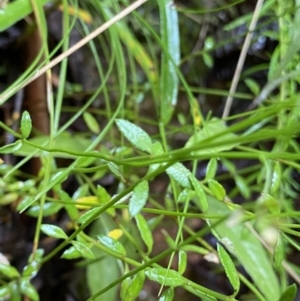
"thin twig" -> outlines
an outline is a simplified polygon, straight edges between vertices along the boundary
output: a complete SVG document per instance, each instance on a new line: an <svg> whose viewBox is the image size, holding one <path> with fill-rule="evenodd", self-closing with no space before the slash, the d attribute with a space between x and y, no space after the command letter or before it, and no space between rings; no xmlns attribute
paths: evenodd
<svg viewBox="0 0 300 301"><path fill-rule="evenodd" d="M239 80L245 60L252 38L254 29L255 29L261 8L264 0L258 0L254 11L250 26L249 25L249 30L246 36L238 62L233 79L231 85L228 97L227 98L222 118L226 118L229 114L232 105L233 99L233 94L235 93Z"/></svg>

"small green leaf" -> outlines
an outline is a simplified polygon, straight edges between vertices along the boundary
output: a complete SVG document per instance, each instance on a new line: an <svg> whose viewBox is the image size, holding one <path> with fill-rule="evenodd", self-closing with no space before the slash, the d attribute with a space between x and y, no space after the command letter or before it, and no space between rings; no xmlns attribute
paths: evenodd
<svg viewBox="0 0 300 301"><path fill-rule="evenodd" d="M296 296L297 292L297 286L295 284L291 284L293 285L288 286L286 290L284 291L280 297L281 298L277 301L295 301Z"/></svg>
<svg viewBox="0 0 300 301"><path fill-rule="evenodd" d="M183 251L190 252L198 253L202 255L206 255L210 252L208 250L202 247L194 245L190 245L189 244L182 246L181 250L182 249Z"/></svg>
<svg viewBox="0 0 300 301"><path fill-rule="evenodd" d="M152 232L151 232L148 224L144 217L140 214L137 214L135 217L138 229L140 233L141 237L143 241L147 247L148 251L147 254L151 253L153 245L153 241Z"/></svg>
<svg viewBox="0 0 300 301"><path fill-rule="evenodd" d="M156 227L158 227L161 223L164 218L164 216L163 215L160 215L153 217L147 221L148 224L151 231L154 231Z"/></svg>
<svg viewBox="0 0 300 301"><path fill-rule="evenodd" d="M204 127L192 136L190 137L185 146L186 147L192 147L199 146L199 150L194 151L198 155L216 153L227 150L230 150L239 144L238 136L236 134L228 132L223 134L223 132L228 131L228 129L223 120L215 118L213 118L208 122L206 122ZM217 144L216 146L212 147L209 145L212 143Z"/></svg>
<svg viewBox="0 0 300 301"><path fill-rule="evenodd" d="M97 121L94 117L93 115L88 112L84 112L83 114L83 118L89 130L95 134L99 134L100 133L100 129L99 125Z"/></svg>
<svg viewBox="0 0 300 301"><path fill-rule="evenodd" d="M240 192L245 199L249 199L251 195L251 192L249 187L247 183L244 178L238 175L236 175L235 177L234 175L235 182Z"/></svg>
<svg viewBox="0 0 300 301"><path fill-rule="evenodd" d="M169 247L173 249L174 248L176 248L176 243L173 237L166 231L162 231L162 233L164 236L165 240Z"/></svg>
<svg viewBox="0 0 300 301"><path fill-rule="evenodd" d="M214 177L215 177L218 165L217 159L215 158L211 158L207 166L206 171L206 175L205 179L214 179Z"/></svg>
<svg viewBox="0 0 300 301"><path fill-rule="evenodd" d="M225 196L226 196L226 192L222 185L216 181L214 180L209 180L208 183L209 188L214 196L220 201L224 200Z"/></svg>
<svg viewBox="0 0 300 301"><path fill-rule="evenodd" d="M136 274L135 274L133 278L131 280L130 278L126 278L126 281L123 281L122 286L122 301L135 301L143 287L145 279L145 275L143 270Z"/></svg>
<svg viewBox="0 0 300 301"><path fill-rule="evenodd" d="M33 201L33 197L29 196L25 196L23 199L18 205L16 209L18 212L22 211L30 205L31 205Z"/></svg>
<svg viewBox="0 0 300 301"><path fill-rule="evenodd" d="M82 256L83 257L89 259L95 259L95 257L93 253L88 246L87 247L84 243L76 241L72 241L72 243L75 248Z"/></svg>
<svg viewBox="0 0 300 301"><path fill-rule="evenodd" d="M147 201L149 193L149 186L147 181L142 181L144 182L139 183L134 189L131 197L129 201L129 212L131 217L133 217L141 211L145 205Z"/></svg>
<svg viewBox="0 0 300 301"><path fill-rule="evenodd" d="M213 37L211 36L207 36L205 39L204 45L204 49L207 50L213 50L215 46L215 41Z"/></svg>
<svg viewBox="0 0 300 301"><path fill-rule="evenodd" d="M69 238L68 237L64 231L60 228L54 225L47 224L43 224L42 226L41 224L41 231L51 237L65 239Z"/></svg>
<svg viewBox="0 0 300 301"><path fill-rule="evenodd" d="M126 251L122 244L118 241L108 236L104 235L98 235L97 237L102 244L111 250L120 254L124 256L126 256Z"/></svg>
<svg viewBox="0 0 300 301"><path fill-rule="evenodd" d="M191 200L195 198L196 194L196 192L192 190L188 189L187 190L186 188L182 190L179 195L177 199L177 202L180 203L184 203Z"/></svg>
<svg viewBox="0 0 300 301"><path fill-rule="evenodd" d="M10 204L15 201L19 198L19 194L15 192L10 192L12 193L6 193L2 196L1 197L0 201L0 205L3 206Z"/></svg>
<svg viewBox="0 0 300 301"><path fill-rule="evenodd" d="M19 271L18 273L17 269L12 266L6 264L0 263L0 271L1 273L9 278L16 278L20 276Z"/></svg>
<svg viewBox="0 0 300 301"><path fill-rule="evenodd" d="M22 301L22 295L20 289L20 285L18 284L14 281L8 283L9 291L9 301Z"/></svg>
<svg viewBox="0 0 300 301"><path fill-rule="evenodd" d="M212 68L214 64L214 61L213 56L208 53L206 53L204 52L202 56L203 60L205 64L208 68Z"/></svg>
<svg viewBox="0 0 300 301"><path fill-rule="evenodd" d="M30 254L29 259L28 261L31 262L35 261L36 263L40 264L43 258L44 253L44 249L37 249L35 252L35 253Z"/></svg>
<svg viewBox="0 0 300 301"><path fill-rule="evenodd" d="M85 196L88 195L89 189L89 188L88 184L83 184L82 186L81 184L73 194L72 196L72 200L77 200L77 199Z"/></svg>
<svg viewBox="0 0 300 301"><path fill-rule="evenodd" d="M39 300L39 296L38 293L33 285L26 279L22 278L20 281L20 285L21 291L25 296L29 297L29 299L33 301L37 301Z"/></svg>
<svg viewBox="0 0 300 301"><path fill-rule="evenodd" d="M270 190L271 194L273 194L278 191L279 188L281 184L282 180L281 171L281 167L280 162L275 162L274 171L273 171L271 187Z"/></svg>
<svg viewBox="0 0 300 301"><path fill-rule="evenodd" d="M144 270L143 270L139 272L133 277L130 288L130 294L132 298L133 301L138 297L144 285L145 279L145 274Z"/></svg>
<svg viewBox="0 0 300 301"><path fill-rule="evenodd" d="M169 176L171 178L177 182L182 187L191 189L192 187L189 179L192 174L191 173L182 163L178 163L178 162L166 169L166 172Z"/></svg>
<svg viewBox="0 0 300 301"><path fill-rule="evenodd" d="M28 138L31 132L32 128L32 123L30 115L27 111L24 111L21 118L20 128L23 138Z"/></svg>
<svg viewBox="0 0 300 301"><path fill-rule="evenodd" d="M37 249L36 252L32 253L29 258L28 261L28 265L26 265L23 269L22 276L25 277L29 277L30 279L34 277L35 277L39 270L41 265L44 253L44 250L42 249Z"/></svg>
<svg viewBox="0 0 300 301"><path fill-rule="evenodd" d="M201 209L204 213L207 211L208 207L207 198L205 193L198 180L197 180L191 173L190 178L191 181L197 196L199 199L199 204Z"/></svg>
<svg viewBox="0 0 300 301"><path fill-rule="evenodd" d="M260 208L264 210L265 209L269 210L272 213L280 213L280 209L279 202L269 194L265 193L262 193L256 203L257 208L260 209Z"/></svg>
<svg viewBox="0 0 300 301"><path fill-rule="evenodd" d="M44 217L52 215L56 213L61 209L62 209L64 205L60 203L48 202L46 202L43 206L43 215ZM40 205L36 205L31 207L27 210L26 214L33 217L38 217L41 211L41 207Z"/></svg>
<svg viewBox="0 0 300 301"><path fill-rule="evenodd" d="M187 280L183 277L176 271L171 269L159 268L150 268L145 271L145 273L148 279L157 282L162 285L174 287L181 286L185 284L186 284Z"/></svg>
<svg viewBox="0 0 300 301"><path fill-rule="evenodd" d="M109 169L116 177L120 179L124 182L125 182L125 180L120 170L119 166L112 162L108 162L107 165Z"/></svg>
<svg viewBox="0 0 300 301"><path fill-rule="evenodd" d="M70 259L74 259L82 257L81 253L73 246L71 246L71 247L65 250L61 257L62 258L72 260Z"/></svg>
<svg viewBox="0 0 300 301"><path fill-rule="evenodd" d="M25 277L29 277L30 279L36 276L40 267L40 266L34 263L35 264L29 264L24 267L23 270L22 276Z"/></svg>
<svg viewBox="0 0 300 301"><path fill-rule="evenodd" d="M99 211L99 208L94 208L89 210L83 214L77 219L76 223L81 224L85 224L91 217L92 216L96 213L95 212ZM95 220L97 217L96 215Z"/></svg>
<svg viewBox="0 0 300 301"><path fill-rule="evenodd" d="M240 287L240 280L236 269L234 264L232 260L224 248L219 244L218 243L217 248L218 252L221 263L224 268L226 274L235 292L238 292Z"/></svg>
<svg viewBox="0 0 300 301"><path fill-rule="evenodd" d="M178 271L180 275L181 273L181 275L185 272L187 264L187 255L185 251L181 250L180 250L178 254Z"/></svg>
<svg viewBox="0 0 300 301"><path fill-rule="evenodd" d="M279 234L277 241L277 242L273 256L273 260L275 269L278 271L280 271L282 267L282 262L284 258L285 250L285 249L281 234L280 236Z"/></svg>
<svg viewBox="0 0 300 301"><path fill-rule="evenodd" d="M153 143L152 148L152 154L153 156L157 156L163 154L164 152L163 148L160 142L157 141ZM148 174L155 171L156 170L160 167L161 163L154 163L156 164L151 164L149 167Z"/></svg>
<svg viewBox="0 0 300 301"><path fill-rule="evenodd" d="M258 83L252 79L250 78L246 78L244 81L246 85L249 89L255 96L259 95L261 89Z"/></svg>
<svg viewBox="0 0 300 301"><path fill-rule="evenodd" d="M58 193L59 199L63 202L61 203L66 202L66 203L64 206L67 212L67 213L71 220L76 220L79 216L79 211L76 207L76 203L74 201L72 205L72 199L67 192L64 191L59 188L59 189L56 190L57 195Z"/></svg>
<svg viewBox="0 0 300 301"><path fill-rule="evenodd" d="M164 292L160 297L158 301L172 301L174 297L174 289L173 287L169 287L168 289L164 291Z"/></svg>
<svg viewBox="0 0 300 301"><path fill-rule="evenodd" d="M121 284L121 289L120 293L121 299L123 301L127 301L128 290L129 292L130 290L131 278L129 277L125 279L124 279Z"/></svg>
<svg viewBox="0 0 300 301"><path fill-rule="evenodd" d="M22 141L21 140L17 140L17 141L8 145L6 145L2 147L0 147L0 153L3 154L8 154L16 152L17 150L21 148L22 145Z"/></svg>
<svg viewBox="0 0 300 301"><path fill-rule="evenodd" d="M9 300L9 297L8 299L10 291L10 290L8 286L4 285L0 287L0 298L3 300Z"/></svg>
<svg viewBox="0 0 300 301"><path fill-rule="evenodd" d="M132 123L126 120L122 119L118 119L117 118L116 123L119 129L126 138L137 148L143 151L145 151L149 153L152 153L152 142L150 136L143 130L139 127Z"/></svg>

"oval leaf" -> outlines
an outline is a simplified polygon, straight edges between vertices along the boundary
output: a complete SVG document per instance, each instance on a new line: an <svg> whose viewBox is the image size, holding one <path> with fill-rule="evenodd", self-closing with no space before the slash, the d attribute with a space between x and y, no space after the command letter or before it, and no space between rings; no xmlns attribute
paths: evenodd
<svg viewBox="0 0 300 301"><path fill-rule="evenodd" d="M68 237L64 231L60 228L54 225L44 224L42 225L41 226L41 231L51 237L65 239L69 238Z"/></svg>
<svg viewBox="0 0 300 301"><path fill-rule="evenodd" d="M219 244L218 243L217 248L218 252L221 263L224 268L226 274L235 292L238 292L240 287L240 280L237 271L233 262L228 254L224 248Z"/></svg>
<svg viewBox="0 0 300 301"><path fill-rule="evenodd" d="M43 215L44 217L52 215L58 212L63 206L64 205L60 203L48 202L43 205ZM26 214L33 217L38 217L41 211L41 207L40 205L36 205L31 207L27 210Z"/></svg>
<svg viewBox="0 0 300 301"><path fill-rule="evenodd" d="M204 127L199 131L189 138L185 146L186 147L192 147L199 146L199 150L196 150L195 154L200 155L204 154L217 153L226 150L230 150L239 144L238 136L232 133L224 131L229 131L227 127L223 120L216 118L212 118L210 121L206 122ZM210 146L213 142L214 146Z"/></svg>
<svg viewBox="0 0 300 301"><path fill-rule="evenodd" d="M120 170L119 166L112 162L108 162L107 165L109 169L116 177L120 179L125 183L125 180Z"/></svg>
<svg viewBox="0 0 300 301"><path fill-rule="evenodd" d="M64 251L64 252L61 257L61 258L68 259L74 259L82 257L81 253L73 246L71 246L71 247Z"/></svg>
<svg viewBox="0 0 300 301"><path fill-rule="evenodd" d="M128 278L124 279L121 284L121 289L120 293L121 299L123 301L127 301L128 291L130 291L130 288L131 280L129 276Z"/></svg>
<svg viewBox="0 0 300 301"><path fill-rule="evenodd" d="M10 192L12 193L6 193L5 195L1 195L0 204L2 206L8 205L9 204L15 201L19 198L19 194L15 192Z"/></svg>
<svg viewBox="0 0 300 301"><path fill-rule="evenodd" d="M6 145L2 147L0 147L0 153L3 154L8 154L13 153L19 149L20 149L22 145L22 141L21 140L17 140L17 141L8 145Z"/></svg>
<svg viewBox="0 0 300 301"><path fill-rule="evenodd" d="M202 247L194 245L190 245L189 244L182 246L181 250L188 252L193 252L198 253L202 255L206 255L209 254L209 251L206 249Z"/></svg>
<svg viewBox="0 0 300 301"><path fill-rule="evenodd" d="M187 255L185 251L181 250L180 249L178 256L178 271L181 275L182 274L185 272L187 264Z"/></svg>
<svg viewBox="0 0 300 301"><path fill-rule="evenodd" d="M122 285L127 286L127 288L123 287L122 301L135 301L142 289L144 284L145 278L145 276L144 271L140 271L140 272L136 274L133 278L128 281L129 278L125 279L128 280L125 282L123 281Z"/></svg>
<svg viewBox="0 0 300 301"><path fill-rule="evenodd" d="M111 250L115 252L119 253L124 256L126 256L126 251L122 244L118 241L108 236L102 235L98 235L97 237L102 244Z"/></svg>
<svg viewBox="0 0 300 301"><path fill-rule="evenodd" d="M119 129L126 138L137 148L143 151L145 151L149 153L152 153L152 142L150 136L143 130L139 127L132 123L126 120L122 119L118 119L117 118L116 123Z"/></svg>
<svg viewBox="0 0 300 301"><path fill-rule="evenodd" d="M279 235L277 241L276 248L275 246L275 251L273 257L274 265L276 270L279 271L280 271L282 266L282 262L284 258L285 250L283 240L281 235Z"/></svg>
<svg viewBox="0 0 300 301"><path fill-rule="evenodd" d="M198 198L199 198L199 201L201 209L204 213L207 211L208 207L207 198L205 193L201 185L197 179L191 174L190 176L190 180L191 180L193 186Z"/></svg>
<svg viewBox="0 0 300 301"><path fill-rule="evenodd" d="M206 175L205 179L213 179L215 176L217 171L218 163L216 158L211 158L207 166L206 171Z"/></svg>
<svg viewBox="0 0 300 301"><path fill-rule="evenodd" d="M152 155L154 155L154 156L163 154L164 152L163 148L160 142L157 141L153 143L152 148ZM160 167L161 163L150 164L148 171L148 174L155 171L156 170Z"/></svg>
<svg viewBox="0 0 300 301"><path fill-rule="evenodd" d="M0 298L4 300L9 300L9 296L10 290L8 286L1 286L0 289Z"/></svg>
<svg viewBox="0 0 300 301"><path fill-rule="evenodd" d="M25 196L23 199L18 205L16 209L19 212L24 210L33 203L34 198L30 196Z"/></svg>
<svg viewBox="0 0 300 301"><path fill-rule="evenodd" d="M297 291L297 286L295 284L291 284L293 285L288 286L286 290L284 291L280 297L279 301L293 301L297 299L295 299Z"/></svg>
<svg viewBox="0 0 300 301"><path fill-rule="evenodd" d="M152 233L147 222L144 217L140 214L137 214L135 217L138 229L140 233L141 237L143 241L147 247L148 251L147 254L151 253L153 245L153 240Z"/></svg>
<svg viewBox="0 0 300 301"><path fill-rule="evenodd" d="M174 289L175 288L171 287L166 290L164 292L160 297L158 301L172 301L174 297Z"/></svg>
<svg viewBox="0 0 300 301"><path fill-rule="evenodd" d="M17 269L12 266L6 264L0 263L0 271L1 273L9 278L16 278L20 276L19 271L18 273Z"/></svg>
<svg viewBox="0 0 300 301"><path fill-rule="evenodd" d="M29 299L33 301L37 301L39 300L39 296L36 289L35 288L27 279L21 279L20 286L22 294L23 294L28 297L29 297Z"/></svg>
<svg viewBox="0 0 300 301"><path fill-rule="evenodd" d="M142 181L144 182L139 183L134 189L131 197L129 201L129 212L131 217L133 217L141 211L145 205L147 201L149 193L149 186L147 181Z"/></svg>
<svg viewBox="0 0 300 301"><path fill-rule="evenodd" d="M72 241L72 243L76 250L80 253L82 257L89 259L95 259L95 257L93 253L88 246L81 242L76 241Z"/></svg>
<svg viewBox="0 0 300 301"><path fill-rule="evenodd" d="M84 112L83 114L83 118L89 130L95 134L99 134L100 133L100 129L99 125L97 121L94 117L93 115L88 112Z"/></svg>
<svg viewBox="0 0 300 301"><path fill-rule="evenodd" d="M171 178L177 182L182 187L191 189L192 188L191 185L189 178L192 175L190 171L181 163L175 163L175 164L166 169L166 172L169 176Z"/></svg>
<svg viewBox="0 0 300 301"><path fill-rule="evenodd" d="M234 175L235 182L240 192L245 199L249 199L251 195L251 192L249 187L245 179L242 177L238 175L236 175L235 177Z"/></svg>
<svg viewBox="0 0 300 301"><path fill-rule="evenodd" d="M23 268L23 271L22 276L25 277L29 277L30 279L36 276L40 267L40 266L34 263L31 263L29 264Z"/></svg>
<svg viewBox="0 0 300 301"><path fill-rule="evenodd" d="M209 188L214 196L220 201L224 200L225 196L226 196L226 192L222 185L216 181L214 180L209 180L208 183Z"/></svg>
<svg viewBox="0 0 300 301"><path fill-rule="evenodd" d="M280 162L275 162L274 171L273 171L271 187L270 190L271 194L273 194L278 191L279 188L282 181L281 168Z"/></svg>
<svg viewBox="0 0 300 301"><path fill-rule="evenodd" d="M91 217L95 215L95 212L99 211L99 208L94 208L92 209L91 209L86 212L79 217L76 222L79 224L83 224L87 222ZM95 217L95 218L96 219L98 216Z"/></svg>
<svg viewBox="0 0 300 301"><path fill-rule="evenodd" d="M31 132L32 128L32 123L30 115L27 111L24 111L22 115L20 126L21 133L24 139L28 138Z"/></svg>
<svg viewBox="0 0 300 301"><path fill-rule="evenodd" d="M147 270L146 269L145 273L148 279L157 282L162 285L174 287L181 286L185 284L187 282L185 278L180 275L177 271L170 269L169 270L164 268L151 268Z"/></svg>

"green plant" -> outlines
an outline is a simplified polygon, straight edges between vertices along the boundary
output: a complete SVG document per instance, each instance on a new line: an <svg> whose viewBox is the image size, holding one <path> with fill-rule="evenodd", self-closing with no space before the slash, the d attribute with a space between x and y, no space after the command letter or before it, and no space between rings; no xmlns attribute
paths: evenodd
<svg viewBox="0 0 300 301"><path fill-rule="evenodd" d="M38 57L21 77L0 95L0 104L6 102L10 96L36 78L37 70L44 72L60 62L59 80L60 84L53 95L50 88L47 95L50 119L50 134L31 138L32 122L29 112L23 112L18 133L0 121L0 127L17 138L15 142L0 148L0 154L13 154L23 157L14 167L2 165L1 196L0 205L6 205L20 199L16 211L37 218L32 254L22 272L7 263L0 264L1 280L0 297L21 300L22 293L34 301L40 299L36 289L30 282L44 264L60 252L62 260L80 260L79 265L86 267L90 300L135 300L141 292L147 279L162 285L159 300L175 300L176 288L180 287L204 300L238 300L242 284L247 287L252 299L271 301L278 300L295 300L296 286L287 282L288 275L299 283L299 270L286 260L290 247L299 250L299 243L290 236L298 236L299 213L293 203L300 185L293 179L293 172L299 171L299 106L297 86L299 79L298 32L299 14L297 5L291 2L269 0L261 7L261 13L278 19L278 32L263 32L277 39L278 45L270 55L268 81L262 88L247 69L242 78L249 92L206 89L194 88L180 70L180 63L200 57L209 69L213 63L212 51L221 46L208 37L203 50L181 57L180 49L185 37L180 35L181 24L192 13L210 13L209 9L194 9L176 8L170 1L160 0L155 3L147 3L141 11L136 8L145 1L138 1L131 8L130 22L126 19L106 28L99 24L111 19L121 6L129 6L128 1L93 1L80 3L82 11L89 13L94 25L99 25L103 34L87 40L89 52L93 57L101 84L91 94L87 101L75 109L63 105L64 94L71 94L67 84L67 71L69 35L75 24L84 35L88 35L92 25L82 18L76 1L62 1L63 38L53 51L48 50L46 17L42 7L44 1L39 1L32 7L43 44ZM191 252L216 262L232 286L232 293L228 295L198 283L186 273ZM252 111L241 112L223 119L214 116L214 112L204 113L193 93L199 92L254 100L248 104ZM162 173L168 176L168 188L159 201L151 192L150 186ZM28 178L21 170L22 166L33 157L41 157L42 167L36 177ZM62 211L67 212L70 228L43 222L44 218ZM111 173L118 184L114 196L96 181ZM47 254L39 247L42 233L61 242ZM156 240L153 234L160 224L167 248L155 255ZM69 134L67 129L81 117L88 130L84 133ZM250 23L259 12L248 14L227 25L227 29L233 29L243 22ZM173 135L180 132L186 136L184 147L172 148ZM176 111L182 90L190 109L189 113ZM11 26L9 12L17 7L11 2L1 22L1 29ZM65 190L63 185L72 176L79 183L72 195ZM200 179L195 176L199 162L205 162L205 176ZM187 222L192 218L202 220L201 229L197 232ZM211 233L218 241L217 245L209 244L203 237ZM68 111L75 114L64 124L60 123L61 116ZM58 166L57 158L72 159L68 166ZM91 106L100 95L105 109ZM177 229L175 235L166 231L169 222ZM251 166L239 168L237 162L247 160ZM223 175L218 174L220 164L227 170ZM244 198L242 205L234 201L237 196ZM153 111L143 112L143 104L149 109L148 101ZM222 8L229 10L234 8L237 2ZM240 271L239 266L244 268L251 280ZM59 49L64 53L53 59ZM75 9L75 14L70 14L69 6ZM228 179L234 183L233 187L227 185ZM160 264L167 257L168 265ZM101 45L102 57L97 54ZM143 35L143 41L139 40L138 35Z"/></svg>

